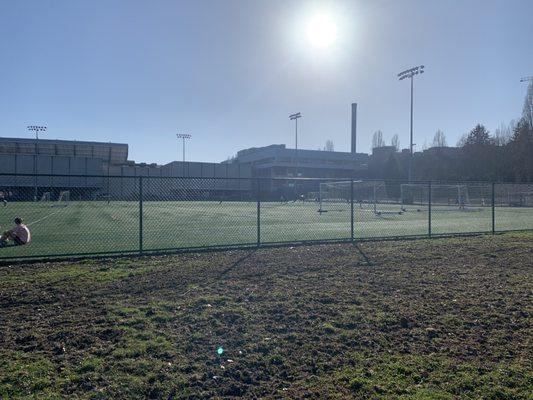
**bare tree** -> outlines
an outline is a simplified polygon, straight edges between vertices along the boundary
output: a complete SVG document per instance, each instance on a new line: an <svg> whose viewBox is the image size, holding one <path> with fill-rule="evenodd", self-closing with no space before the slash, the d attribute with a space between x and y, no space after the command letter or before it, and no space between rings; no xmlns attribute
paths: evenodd
<svg viewBox="0 0 533 400"><path fill-rule="evenodd" d="M433 139L432 147L447 147L447 141L444 132L439 129L436 132Z"/></svg>
<svg viewBox="0 0 533 400"><path fill-rule="evenodd" d="M327 151L334 151L334 144L332 140L327 140L325 146L324 150Z"/></svg>
<svg viewBox="0 0 533 400"><path fill-rule="evenodd" d="M526 96L524 102L523 110L522 114L522 118L527 122L532 129L533 127L533 81L531 81L528 86L528 88Z"/></svg>
<svg viewBox="0 0 533 400"><path fill-rule="evenodd" d="M372 140L372 149L382 147L385 145L383 138L383 134L381 130L378 130L374 132Z"/></svg>
<svg viewBox="0 0 533 400"><path fill-rule="evenodd" d="M399 138L397 134L396 134L392 137L391 142L391 146L394 146L397 152L400 148L400 143Z"/></svg>
<svg viewBox="0 0 533 400"><path fill-rule="evenodd" d="M464 147L466 143L468 134L465 133L459 138L457 142L456 147Z"/></svg>
<svg viewBox="0 0 533 400"><path fill-rule="evenodd" d="M500 123L499 127L495 129L493 138L494 142L498 146L504 146L508 144L511 140L515 126L516 125L513 119L508 126L504 122Z"/></svg>

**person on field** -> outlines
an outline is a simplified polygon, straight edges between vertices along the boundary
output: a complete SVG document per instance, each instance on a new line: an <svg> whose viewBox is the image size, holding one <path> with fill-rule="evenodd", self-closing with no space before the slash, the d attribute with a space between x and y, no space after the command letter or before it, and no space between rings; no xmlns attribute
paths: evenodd
<svg viewBox="0 0 533 400"><path fill-rule="evenodd" d="M12 241L14 245L24 245L31 242L31 234L29 229L23 222L21 218L17 217L14 219L15 227L8 231L4 232L0 239L0 247L6 246L8 242Z"/></svg>

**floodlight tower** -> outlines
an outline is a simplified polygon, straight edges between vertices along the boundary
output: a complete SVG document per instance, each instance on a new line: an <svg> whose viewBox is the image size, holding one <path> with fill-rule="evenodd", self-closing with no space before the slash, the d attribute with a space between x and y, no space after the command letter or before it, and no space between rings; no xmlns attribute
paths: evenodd
<svg viewBox="0 0 533 400"><path fill-rule="evenodd" d="M183 160L184 163L185 161L185 140L187 139L191 139L192 136L189 134L181 134L179 133L176 135L178 139L182 139ZM179 152L179 149L178 150Z"/></svg>
<svg viewBox="0 0 533 400"><path fill-rule="evenodd" d="M300 117L301 119L301 113L299 112L294 114L289 115L289 119L295 121L295 177L298 177L298 124L297 122Z"/></svg>
<svg viewBox="0 0 533 400"><path fill-rule="evenodd" d="M38 194L37 185L37 166L39 150L39 132L43 132L46 131L47 127L45 126L37 126L33 125L31 126L27 126L28 131L34 131L35 133L36 143L36 147L34 161L34 201L37 201L37 192Z"/></svg>
<svg viewBox="0 0 533 400"><path fill-rule="evenodd" d="M533 87L533 76L528 76L520 79L520 82L528 82L528 85L532 85ZM530 113L529 117L530 119L529 123L533 128L533 101L530 101Z"/></svg>
<svg viewBox="0 0 533 400"><path fill-rule="evenodd" d="M401 72L397 75L400 81L407 78L410 78L411 97L410 114L410 152L408 168L408 179L410 183L412 179L412 170L413 148L413 78L415 75L424 73L424 67L422 64L421 66L417 66Z"/></svg>

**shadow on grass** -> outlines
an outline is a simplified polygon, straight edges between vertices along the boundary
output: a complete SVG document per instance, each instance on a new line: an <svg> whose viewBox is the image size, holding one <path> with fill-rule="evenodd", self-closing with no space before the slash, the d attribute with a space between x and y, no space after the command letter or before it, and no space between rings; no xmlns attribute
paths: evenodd
<svg viewBox="0 0 533 400"><path fill-rule="evenodd" d="M374 262L370 259L360 246L359 244L355 243L353 245L357 250L359 253L363 258L365 262L365 265L370 266L375 266Z"/></svg>
<svg viewBox="0 0 533 400"><path fill-rule="evenodd" d="M225 276L242 263L250 258L256 253L256 249L252 249L246 254L237 260L219 274L217 278L218 279L224 278Z"/></svg>

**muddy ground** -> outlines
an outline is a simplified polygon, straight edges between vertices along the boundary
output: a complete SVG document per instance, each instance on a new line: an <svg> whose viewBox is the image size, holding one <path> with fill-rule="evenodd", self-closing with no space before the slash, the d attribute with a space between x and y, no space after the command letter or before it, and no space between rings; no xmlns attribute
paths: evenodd
<svg viewBox="0 0 533 400"><path fill-rule="evenodd" d="M493 236L430 240L364 243L359 245L338 244L124 259L0 266L0 398L82 398L105 399L136 398L221 398L239 396L250 398L397 398L436 399L461 398L530 399L533 386L532 306L533 302L533 234L510 234Z"/></svg>

